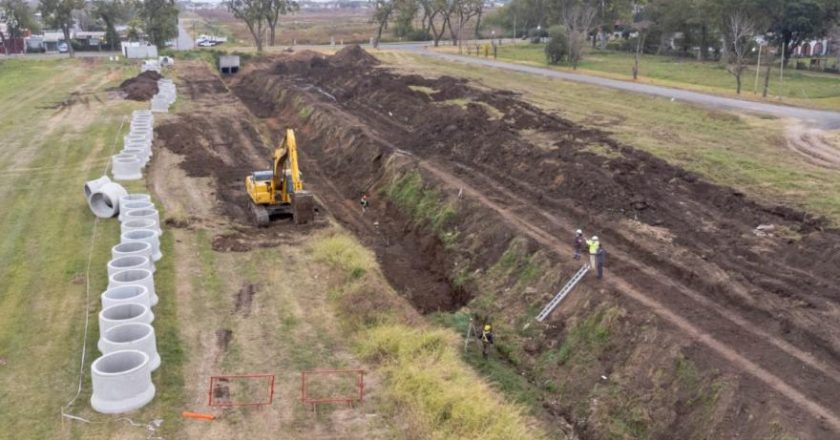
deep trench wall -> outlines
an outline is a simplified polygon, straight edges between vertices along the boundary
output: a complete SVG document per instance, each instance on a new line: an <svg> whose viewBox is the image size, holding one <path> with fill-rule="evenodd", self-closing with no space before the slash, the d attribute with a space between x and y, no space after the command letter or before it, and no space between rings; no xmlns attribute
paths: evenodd
<svg viewBox="0 0 840 440"><path fill-rule="evenodd" d="M651 313L589 283L581 284L548 324L538 324L532 319L580 264L542 249L538 243L513 231L491 210L467 198L459 199L455 188L448 187L417 165L416 160L395 153L320 99L296 90L284 89L279 83L260 85L261 95L271 102L270 111L287 125L298 127L300 139L306 139L307 153L348 199L354 200L364 190L388 199L387 214L404 234L396 239L427 239L425 250L439 263L454 291L461 289L469 299L469 311L492 320L499 336L497 346L504 363L526 377L538 390L545 413L571 421L582 439L641 438L724 438L737 432L754 434L759 438L773 434L767 418L748 418L737 399L738 379L703 365L698 347L664 327ZM417 214L417 206L407 206L391 198L395 188L408 180L436 196L440 210L454 206L454 214L441 225Z"/></svg>

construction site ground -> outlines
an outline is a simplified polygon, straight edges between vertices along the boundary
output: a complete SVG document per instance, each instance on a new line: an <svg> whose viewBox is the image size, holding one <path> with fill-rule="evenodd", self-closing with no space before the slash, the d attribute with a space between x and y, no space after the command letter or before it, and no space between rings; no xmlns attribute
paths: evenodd
<svg viewBox="0 0 840 440"><path fill-rule="evenodd" d="M100 221L94 238L92 218L75 188L104 169L125 115L140 105L106 90L133 75L132 66L74 60L54 91L22 91L8 99L0 162L0 199L11 208L0 215L3 288L0 312L0 425L31 438L260 438L280 431L292 438L455 438L423 426L453 417L407 397L384 353L372 355L362 340L391 324L423 329L444 325L463 333L472 315L494 321L498 340L489 362L472 350L463 357L494 389L477 384L463 395L490 406L516 400L527 415L509 419L517 434L485 438L680 438L833 439L840 433L840 327L837 310L840 257L838 170L831 164L813 160L784 138L784 121L714 111L523 75L473 70L460 65L383 52L374 57L357 48L348 48L331 57L306 51L252 60L237 77L222 79L203 61L179 61L173 73L180 97L171 114L156 119L155 155L144 182L165 214L164 263L156 276L161 299L156 325L163 360L155 403L128 418L102 417L88 409L89 379L67 411L94 423L59 419L59 409L75 395L85 305L97 306L110 246L119 236L116 222ZM297 130L305 182L320 201L315 223L300 227L284 220L264 230L251 226L243 180L250 171L268 168L271 148L287 126ZM301 369L365 368L368 398L358 407L330 407L314 413L296 399ZM278 393L269 408L215 411L206 405L210 374L276 373ZM582 263L571 259L572 230L600 235L608 252L606 280L585 279L544 325L532 319ZM69 187L42 222L30 222L46 188ZM795 135L818 137L822 149L836 148L836 134L809 131ZM182 420L183 411L216 412L215 422ZM452 374L480 384L460 361ZM358 205L362 192L371 195L371 209L363 214ZM17 116L35 121L9 135ZM87 366L95 356L96 331L91 330ZM424 414L418 407L439 418L430 421L399 416ZM93 273L86 277L87 251L91 239ZM49 61L33 71L50 78ZM499 414L518 413L519 406L504 407ZM52 109L34 112L46 103L57 103ZM335 254L336 236L344 247Z"/></svg>

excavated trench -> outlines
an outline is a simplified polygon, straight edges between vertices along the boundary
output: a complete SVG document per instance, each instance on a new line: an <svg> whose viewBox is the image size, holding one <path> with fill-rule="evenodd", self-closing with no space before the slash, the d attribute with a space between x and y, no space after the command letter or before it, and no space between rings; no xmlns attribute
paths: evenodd
<svg viewBox="0 0 840 440"><path fill-rule="evenodd" d="M840 258L840 234L823 220L791 208L758 204L733 189L714 185L646 153L616 142L603 132L582 127L527 104L511 93L474 88L461 79L392 74L359 48L348 48L329 58L309 51L256 62L228 85L240 102L278 134L288 125L297 129L306 182L317 193L324 209L374 249L389 281L421 311L455 310L492 290L501 292L489 308L501 321L522 322L514 314L544 303L577 267L565 248L575 227L603 237L610 256L608 276L614 276L784 381L811 402L837 415L840 386L834 374L840 361L840 326L836 319ZM221 210L246 229L240 177L264 162L268 149L247 117L205 115L181 118L170 129L160 128L163 143L174 152L201 159L182 164L190 175L215 177ZM774 407L773 417L793 423L806 438L823 438L825 424L797 404L792 407L771 385L748 377L738 382L738 396L716 403L735 413L714 423L715 435L764 433L769 419L755 415ZM634 314L621 320L625 334L617 334L613 352L599 357L594 368L578 377L580 392L555 407L546 403L547 411L575 421L576 401L587 402L603 371L634 377L628 389L650 389L648 374L673 362L673 354L643 366L628 366L637 347L644 344L633 335L648 323L646 308L625 299L621 303ZM586 306L561 312L528 343L526 350L535 360L564 337L564 319L575 321L596 307L588 302ZM520 294L525 267L519 264L511 277L490 277L510 253L514 243L522 243L521 255L538 255L543 272ZM704 411L697 402L678 401L679 413L669 412L658 422L689 435L708 426L691 418ZM704 370L742 377L740 368L694 344L686 350ZM585 282L582 289L598 301L614 301L620 294L613 286L604 290ZM206 76L195 80L203 93L231 99L225 88ZM545 380L529 360L510 360L533 382ZM581 438L602 438L603 427L577 426ZM363 192L371 195L372 208L363 215L357 201ZM770 234L755 228L760 225L772 225Z"/></svg>

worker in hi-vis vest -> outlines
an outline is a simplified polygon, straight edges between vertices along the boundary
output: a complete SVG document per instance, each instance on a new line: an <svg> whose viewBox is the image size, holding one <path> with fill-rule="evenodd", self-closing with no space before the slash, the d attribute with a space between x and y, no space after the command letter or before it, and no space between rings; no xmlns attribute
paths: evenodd
<svg viewBox="0 0 840 440"><path fill-rule="evenodd" d="M586 242L588 249L590 260L590 268L594 270L597 266L597 256L598 250L600 246L599 240L597 236L592 236L592 238Z"/></svg>

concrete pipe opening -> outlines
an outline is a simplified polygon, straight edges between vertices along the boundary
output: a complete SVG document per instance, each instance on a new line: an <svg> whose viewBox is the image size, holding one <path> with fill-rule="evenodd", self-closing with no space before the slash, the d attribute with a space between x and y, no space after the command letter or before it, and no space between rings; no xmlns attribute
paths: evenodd
<svg viewBox="0 0 840 440"><path fill-rule="evenodd" d="M156 209L152 208L142 208L138 209L132 209L127 211L125 215L120 221L129 221L143 219L150 219L155 221L157 225L157 229L158 235L162 235L162 230L160 226L161 225L159 213Z"/></svg>
<svg viewBox="0 0 840 440"><path fill-rule="evenodd" d="M85 182L84 187L84 192L86 200L90 199L91 195L104 185L111 182L110 178L106 176L103 176L99 178Z"/></svg>
<svg viewBox="0 0 840 440"><path fill-rule="evenodd" d="M143 352L149 356L151 370L156 370L160 364L160 357L156 348L156 338L154 329L150 324L136 323L124 324L113 327L103 333L98 343L99 350L104 354L122 350L138 350Z"/></svg>
<svg viewBox="0 0 840 440"><path fill-rule="evenodd" d="M141 408L153 400L156 391L151 379L150 357L145 353L138 350L121 350L106 354L95 360L91 366L91 378L93 391L90 401L92 408L98 412L108 414L117 414L135 410Z"/></svg>
<svg viewBox="0 0 840 440"><path fill-rule="evenodd" d="M151 324L154 319L154 315L150 308L142 304L134 303L120 303L108 307L102 310L99 315L99 324L100 334L117 325L137 322L142 323Z"/></svg>
<svg viewBox="0 0 840 440"><path fill-rule="evenodd" d="M125 256L110 260L107 265L107 269L109 277L119 272L132 269L143 269L152 271L151 262L148 257L136 255L137 256Z"/></svg>
<svg viewBox="0 0 840 440"><path fill-rule="evenodd" d="M125 243L121 243L112 247L112 260L123 256L135 255L139 255L152 258L152 244L145 242L127 242Z"/></svg>
<svg viewBox="0 0 840 440"><path fill-rule="evenodd" d="M147 269L128 269L116 272L109 276L109 283L108 287L111 288L123 285L141 285L147 288L149 292L151 306L155 306L158 302L158 297L156 294L153 274L151 270Z"/></svg>
<svg viewBox="0 0 840 440"><path fill-rule="evenodd" d="M158 231L149 229L136 229L127 232L121 235L121 242L126 242L139 241L149 243L152 247L152 261L158 261L162 256L160 249L160 244Z"/></svg>
<svg viewBox="0 0 840 440"><path fill-rule="evenodd" d="M102 308L104 309L114 305L123 304L129 304L133 303L143 305L147 307L151 307L151 302L148 290L145 286L139 285L123 285L107 289L100 297Z"/></svg>
<svg viewBox="0 0 840 440"><path fill-rule="evenodd" d="M143 201L140 200L136 201L131 201L120 207L119 221L127 221L127 215L130 211L140 209L154 209L155 205L150 201Z"/></svg>
<svg viewBox="0 0 840 440"><path fill-rule="evenodd" d="M160 227L154 219L148 218L143 218L141 219L126 220L121 223L121 234L134 230L139 229L149 229L153 230L158 231L160 236Z"/></svg>
<svg viewBox="0 0 840 440"><path fill-rule="evenodd" d="M119 210L119 199L128 193L121 185L111 182L104 185L94 192L92 194L89 199L89 206L94 215L101 218L109 218L118 214Z"/></svg>

